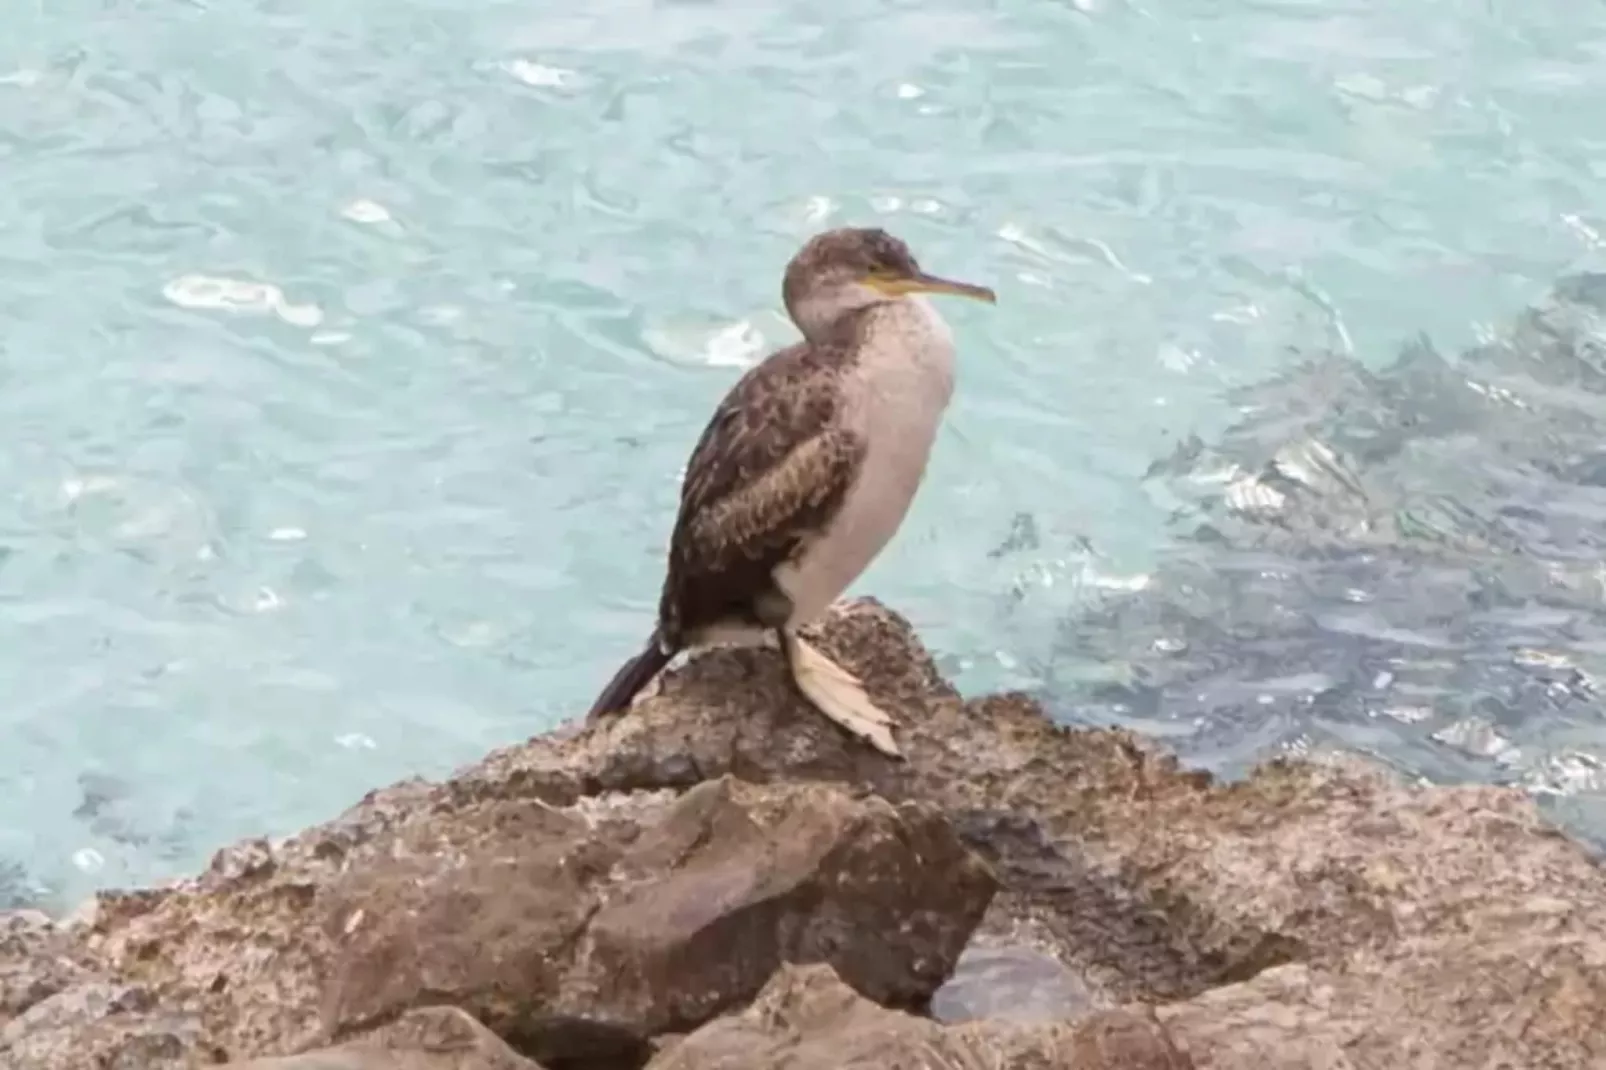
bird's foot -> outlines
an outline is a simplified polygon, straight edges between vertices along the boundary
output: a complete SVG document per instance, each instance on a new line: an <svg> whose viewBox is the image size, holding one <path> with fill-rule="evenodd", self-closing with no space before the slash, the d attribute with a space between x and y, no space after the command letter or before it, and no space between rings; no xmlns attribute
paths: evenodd
<svg viewBox="0 0 1606 1070"><path fill-rule="evenodd" d="M868 742L885 755L896 758L903 758L892 732L894 718L871 701L860 680L805 640L795 635L785 634L782 639L793 678L800 691L820 712L850 733Z"/></svg>

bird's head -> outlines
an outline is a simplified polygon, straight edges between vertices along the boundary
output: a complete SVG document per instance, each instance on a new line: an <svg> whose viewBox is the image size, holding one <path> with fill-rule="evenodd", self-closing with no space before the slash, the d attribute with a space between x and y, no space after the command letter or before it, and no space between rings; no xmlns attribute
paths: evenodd
<svg viewBox="0 0 1606 1070"><path fill-rule="evenodd" d="M783 297L789 314L807 339L822 337L842 317L866 307L920 293L949 294L995 303L995 293L986 287L938 277L922 270L905 243L880 228L842 228L826 231L811 238L789 262L783 282Z"/></svg>

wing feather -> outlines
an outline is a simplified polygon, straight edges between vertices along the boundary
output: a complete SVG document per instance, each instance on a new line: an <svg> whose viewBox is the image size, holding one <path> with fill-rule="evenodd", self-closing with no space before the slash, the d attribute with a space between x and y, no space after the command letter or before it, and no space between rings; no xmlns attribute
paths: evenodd
<svg viewBox="0 0 1606 1070"><path fill-rule="evenodd" d="M851 347L800 344L778 352L742 377L718 407L693 452L683 484L660 609L661 633L673 643L707 625L735 620L754 624L757 602L774 590L773 571L826 523L849 489L863 451L863 442L840 422L840 373L851 358Z"/></svg>

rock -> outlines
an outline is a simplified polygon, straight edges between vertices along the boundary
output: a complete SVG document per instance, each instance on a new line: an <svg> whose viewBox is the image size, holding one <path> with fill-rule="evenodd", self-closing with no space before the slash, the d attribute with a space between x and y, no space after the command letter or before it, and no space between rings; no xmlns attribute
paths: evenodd
<svg viewBox="0 0 1606 1070"><path fill-rule="evenodd" d="M1072 1026L1060 1024L1024 1025L995 1021L950 1026L880 1007L852 991L827 966L783 967L750 1008L702 1027L652 1060L648 1070L929 1070L933 1067L1036 1070L1191 1070L1191 1063L1175 1047L1152 1013L1108 1010Z"/></svg>
<svg viewBox="0 0 1606 1070"><path fill-rule="evenodd" d="M67 988L38 1003L0 1030L0 1052L15 1065L33 1070L59 1066L93 1066L107 1070L157 1070L188 1065L187 1058L203 1052L199 1023L191 1014L169 1013L159 1006L151 991L142 986L97 979ZM87 1062L90 1057L101 1060L97 1063Z"/></svg>
<svg viewBox="0 0 1606 1070"><path fill-rule="evenodd" d="M1606 954L1606 883L1594 858L1543 820L1525 793L1504 787L1417 787L1360 760L1269 762L1241 782L1217 785L1127 732L1058 728L1025 696L995 696L965 703L942 681L901 620L872 601L841 608L818 640L900 715L905 764L883 762L789 699L778 662L761 652L725 651L692 662L621 719L565 743L567 760L582 762L596 783L640 791L733 770L753 780L833 777L870 786L885 798L927 800L947 812L971 844L994 864L1005 886L999 926L1030 916L1051 936L1060 959L1079 972L1096 1007L1142 1000L1187 1004L1187 1024L1209 1066L1332 1067L1331 1051L1370 1047L1407 1052L1394 1067L1475 1066L1494 1046L1492 1020L1464 1018L1461 1008L1519 1003L1533 1008L1530 1025L1506 1042L1531 1066L1590 1067L1606 1034L1606 1004L1564 972ZM1216 1001L1264 995L1253 1036L1282 1036L1283 1061L1268 1064L1246 1038L1241 1050L1202 1027L1212 1002L1188 1003L1213 989ZM575 772L538 742L494 754L460 781L461 791L485 778L571 781ZM1337 1046L1301 1058L1309 1015L1321 1016ZM1349 1016L1325 1001L1350 985L1375 1016ZM1273 984L1280 966L1302 966L1311 985ZM1561 981L1536 970L1533 963L1557 961ZM1558 984L1569 999L1546 996Z"/></svg>
<svg viewBox="0 0 1606 1070"><path fill-rule="evenodd" d="M920 1004L941 984L988 904L993 880L930 807L851 797L840 788L813 783L755 787L727 777L699 784L677 799L662 799L631 821L593 821L536 803L503 804L459 815L459 835L476 823L485 827L482 842L461 841L461 854L443 866L439 852L381 864L333 890L330 909L334 978L323 1007L323 1026L338 1034L388 1017L428 996L450 998L539 1057L628 1059L658 1033L684 1030L754 995L782 961L830 962L860 990L886 1004Z"/></svg>
<svg viewBox="0 0 1606 1070"><path fill-rule="evenodd" d="M1557 946L1528 939L1498 941L1488 949L1475 933L1410 943L1386 957L1363 953L1341 966L1327 970L1299 964L1269 970L1244 983L1212 990L1188 1002L1159 1008L1158 1017L1200 1070L1260 1070L1265 1067L1334 1070L1454 1067L1458 1070L1527 1070L1531 1068L1593 1068L1606 1065L1606 987L1598 946ZM1525 949L1543 957L1526 959Z"/></svg>
<svg viewBox="0 0 1606 1070"><path fill-rule="evenodd" d="M655 1035L683 1031L752 998L782 961L830 963L865 994L890 1005L920 1005L942 983L993 895L993 879L934 808L918 802L893 803L825 783L747 784L727 776L705 780L686 790L581 797L560 805L511 782L501 792L440 793L425 803L414 784L369 800L367 820L347 819L276 848L258 842L223 853L203 877L163 892L106 897L85 939L111 977L138 981L139 1001L118 988L67 1016L80 1024L128 1021L151 1005L163 1008L163 1036L182 1036L183 1053L217 1058L294 1053L364 1033L424 1004L456 1004L535 1059L638 1065ZM40 1070L82 1066L93 1045L68 1041L42 1017L42 1004L11 1025Z"/></svg>
<svg viewBox="0 0 1606 1070"><path fill-rule="evenodd" d="M13 1019L70 987L93 977L92 967L86 964L82 948L47 916L31 909L0 913L0 1029Z"/></svg>
<svg viewBox="0 0 1606 1070"><path fill-rule="evenodd" d="M339 1046L291 1056L273 1057L228 1064L234 1070L542 1070L536 1063L517 1054L485 1026L459 1008L443 1006L411 1010L391 1024Z"/></svg>
<svg viewBox="0 0 1606 1070"><path fill-rule="evenodd" d="M899 717L905 763L886 762L796 698L774 651L724 650L691 661L619 719L510 746L437 786L415 781L374 793L340 818L276 845L257 840L219 853L208 872L169 889L103 896L84 920L56 927L25 920L9 948L0 1064L36 1070L158 1070L336 1047L425 1005L454 1004L550 1070L663 1067L903 1065L927 1043L961 1066L1194 1066L1201 1070L1429 1070L1437 1067L1586 1069L1606 1059L1606 882L1592 857L1543 821L1526 795L1508 788L1424 788L1357 761L1268 763L1238 783L1216 784L1126 732L1059 728L1023 695L961 700L895 614L869 600L836 609L816 638ZM1061 1021L937 1023L912 1015L944 980L979 919L976 947L1028 947L1051 954L1081 982Z"/></svg>
<svg viewBox="0 0 1606 1070"><path fill-rule="evenodd" d="M113 979L86 946L80 933L32 910L0 915L0 1065L31 1070L58 1065L84 1066L79 1054L91 1049L104 1052L107 1070L135 1070L178 1065L197 1037L196 1024L185 1016L165 1014L146 987Z"/></svg>
<svg viewBox="0 0 1606 1070"><path fill-rule="evenodd" d="M1084 1016L1094 1005L1085 983L1056 956L1039 948L1002 943L985 938L970 945L955 964L954 973L932 998L929 1012L937 1021L952 1022L989 1019L1028 1022L1064 1021Z"/></svg>

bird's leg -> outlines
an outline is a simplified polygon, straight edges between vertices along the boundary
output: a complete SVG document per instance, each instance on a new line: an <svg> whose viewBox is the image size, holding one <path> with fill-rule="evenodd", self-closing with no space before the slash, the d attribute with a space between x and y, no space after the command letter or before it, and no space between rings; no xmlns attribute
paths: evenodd
<svg viewBox="0 0 1606 1070"><path fill-rule="evenodd" d="M873 703L859 680L851 673L789 629L777 628L780 644L793 680L804 697L824 715L850 733L868 742L884 754L896 758L903 757L892 734L893 718Z"/></svg>
<svg viewBox="0 0 1606 1070"><path fill-rule="evenodd" d="M794 608L792 601L783 590L773 587L753 601L753 616L761 626L774 632L794 684L805 699L828 718L853 735L865 740L888 756L903 757L891 733L892 718L873 703L857 678L795 633L789 624Z"/></svg>
<svg viewBox="0 0 1606 1070"><path fill-rule="evenodd" d="M754 599L751 610L752 618L767 636L772 635L777 639L777 644L790 667L790 657L787 653L785 639L785 625L793 611L793 603L789 596L777 586L772 586ZM749 678L756 678L763 659L754 658L750 663Z"/></svg>

